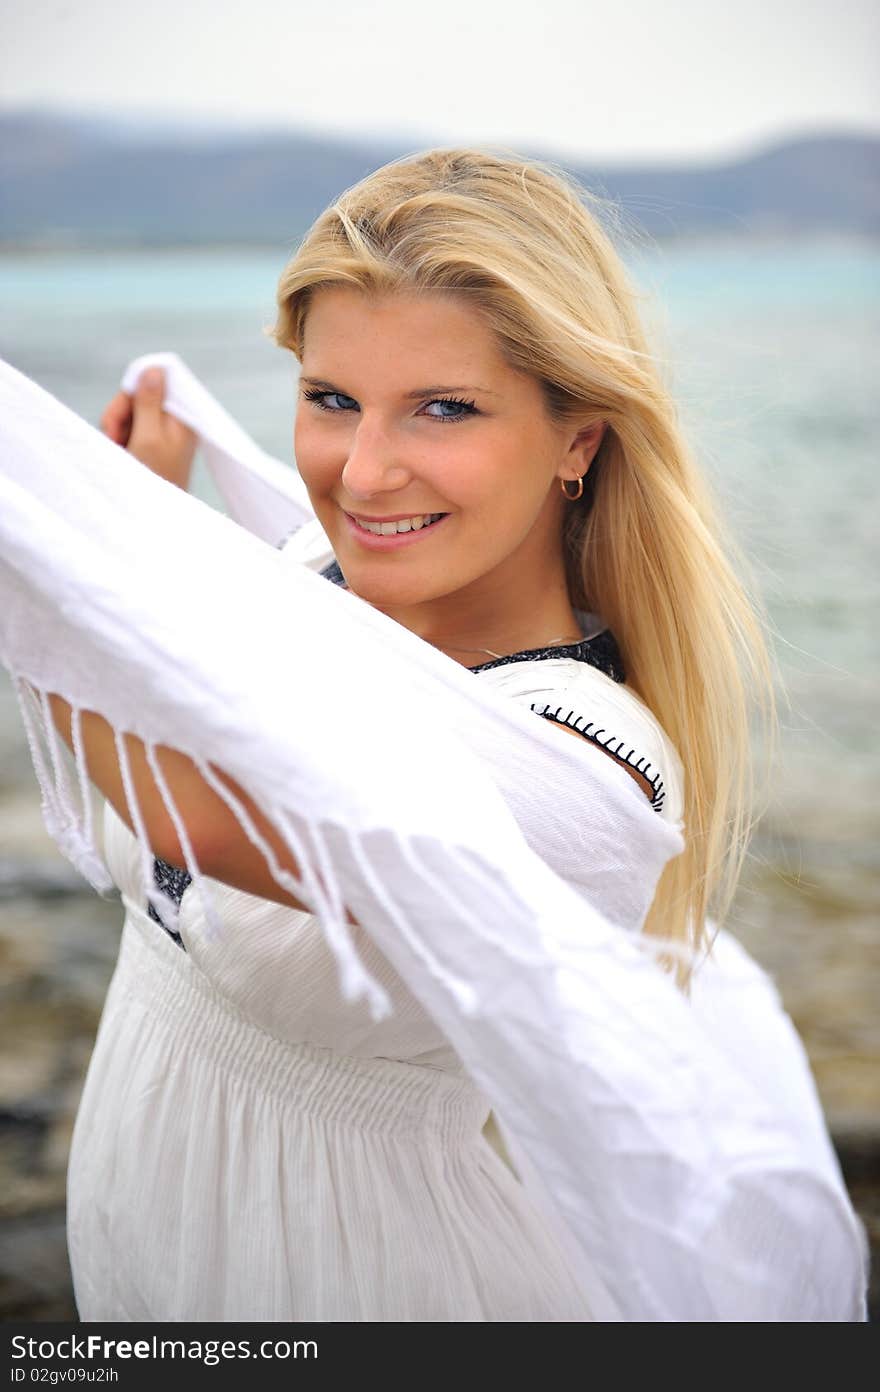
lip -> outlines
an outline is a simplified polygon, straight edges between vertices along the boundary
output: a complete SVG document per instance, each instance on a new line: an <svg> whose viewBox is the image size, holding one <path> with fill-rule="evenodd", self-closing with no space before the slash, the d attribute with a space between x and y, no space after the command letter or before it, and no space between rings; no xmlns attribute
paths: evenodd
<svg viewBox="0 0 880 1392"><path fill-rule="evenodd" d="M391 535L377 535L358 526L354 516L342 510L348 532L357 542L368 550L377 551L390 551L417 544L437 531L449 517L448 513L427 528ZM364 517L364 520L376 523L383 522L395 522L406 519L417 514L408 513L379 517Z"/></svg>
<svg viewBox="0 0 880 1392"><path fill-rule="evenodd" d="M412 517L418 515L432 515L428 513L415 514L411 513L376 516L371 516L363 514L350 514L346 512L347 516L363 521L375 523L398 522Z"/></svg>

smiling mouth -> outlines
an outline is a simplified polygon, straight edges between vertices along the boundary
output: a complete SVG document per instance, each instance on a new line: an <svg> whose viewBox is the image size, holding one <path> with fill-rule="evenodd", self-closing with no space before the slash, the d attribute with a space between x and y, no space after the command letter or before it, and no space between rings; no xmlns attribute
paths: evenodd
<svg viewBox="0 0 880 1392"><path fill-rule="evenodd" d="M424 529L434 525L448 514L441 513L414 515L414 516L392 520L374 520L351 514L347 514L355 525L361 530L377 536L390 536Z"/></svg>

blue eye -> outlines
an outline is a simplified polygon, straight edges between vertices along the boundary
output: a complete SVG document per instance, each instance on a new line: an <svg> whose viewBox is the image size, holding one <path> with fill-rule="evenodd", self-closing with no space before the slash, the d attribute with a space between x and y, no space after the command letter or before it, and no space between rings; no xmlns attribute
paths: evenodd
<svg viewBox="0 0 880 1392"><path fill-rule="evenodd" d="M333 412L340 410L348 410L353 407L357 409L357 403L354 399L337 392L330 392L317 389L312 389L304 392L305 399L316 404L321 409ZM327 405L327 399L335 399L341 405Z"/></svg>
<svg viewBox="0 0 880 1392"><path fill-rule="evenodd" d="M474 402L455 398L438 398L427 403L428 406L451 407L455 409L455 414L443 414L432 416L433 419L453 422L461 420L472 414L477 414Z"/></svg>

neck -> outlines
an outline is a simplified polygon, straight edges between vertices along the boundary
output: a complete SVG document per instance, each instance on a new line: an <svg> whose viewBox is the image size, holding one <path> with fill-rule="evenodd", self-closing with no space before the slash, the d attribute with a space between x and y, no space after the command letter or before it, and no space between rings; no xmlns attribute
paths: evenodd
<svg viewBox="0 0 880 1392"><path fill-rule="evenodd" d="M562 555L538 568L501 567L460 590L411 606L375 606L465 667L478 665L487 652L501 655L548 646L562 638L574 642L580 637L579 625L568 595Z"/></svg>

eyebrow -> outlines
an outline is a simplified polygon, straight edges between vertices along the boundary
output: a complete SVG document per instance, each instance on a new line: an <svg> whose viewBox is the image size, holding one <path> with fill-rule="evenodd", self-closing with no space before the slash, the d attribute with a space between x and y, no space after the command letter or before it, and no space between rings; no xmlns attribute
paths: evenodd
<svg viewBox="0 0 880 1392"><path fill-rule="evenodd" d="M478 392L491 395L499 395L488 388L474 385L432 385L406 393L404 399L415 400L435 395L447 394L454 392ZM329 392L339 392L338 388L330 382L302 375L299 380L304 383Z"/></svg>

